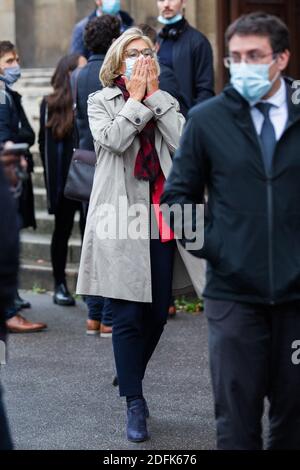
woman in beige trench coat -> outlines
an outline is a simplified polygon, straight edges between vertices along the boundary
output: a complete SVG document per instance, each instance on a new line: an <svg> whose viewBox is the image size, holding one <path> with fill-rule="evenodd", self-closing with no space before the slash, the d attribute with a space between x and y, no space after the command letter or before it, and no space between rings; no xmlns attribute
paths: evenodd
<svg viewBox="0 0 300 470"><path fill-rule="evenodd" d="M106 56L100 75L104 88L89 97L88 106L89 121L97 155L97 162L82 251L77 290L78 294L100 296L111 299L113 315L113 343L120 393L127 398L127 436L130 441L141 442L149 438L146 422L149 412L143 394L142 383L146 368L163 331L166 322L173 284L175 291L190 289L192 276L196 291L200 294L202 290L201 264L178 245L170 231L165 235L165 226L158 209L150 210L151 203L158 203L164 182L171 169L171 156L178 146L184 123L177 101L167 93L159 90L158 74L159 68L151 41L138 28L131 28L113 43ZM152 226L156 235L149 235Z"/></svg>

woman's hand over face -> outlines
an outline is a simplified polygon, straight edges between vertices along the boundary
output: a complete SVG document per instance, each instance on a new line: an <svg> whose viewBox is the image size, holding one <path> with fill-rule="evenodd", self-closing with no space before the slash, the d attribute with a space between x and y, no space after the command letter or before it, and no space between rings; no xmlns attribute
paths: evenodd
<svg viewBox="0 0 300 470"><path fill-rule="evenodd" d="M147 84L147 95L153 94L155 92L159 90L159 81L158 77L156 64L155 59L149 57L149 58L146 59L148 65Z"/></svg>
<svg viewBox="0 0 300 470"><path fill-rule="evenodd" d="M133 72L130 81L125 76L126 87L129 93L131 98L141 102L146 94L147 85L147 81L148 67L147 60L142 56L137 59L137 60L134 66Z"/></svg>

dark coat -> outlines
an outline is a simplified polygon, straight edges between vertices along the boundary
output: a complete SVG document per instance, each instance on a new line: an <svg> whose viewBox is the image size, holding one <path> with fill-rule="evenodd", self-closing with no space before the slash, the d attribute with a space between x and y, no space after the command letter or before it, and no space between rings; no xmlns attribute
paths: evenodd
<svg viewBox="0 0 300 470"><path fill-rule="evenodd" d="M4 324L4 311L6 307L12 304L17 286L17 281L19 250L19 242L18 233L17 214L15 201L13 200L9 191L7 182L4 175L2 166L0 163L0 212L1 216L0 233L0 318L0 323Z"/></svg>
<svg viewBox="0 0 300 470"><path fill-rule="evenodd" d="M77 92L72 93L77 96L76 109L76 122L79 140L79 149L94 151L94 144L89 125L87 110L87 102L90 94L102 89L102 85L99 79L99 75L105 56L100 54L98 55L95 54L90 57L86 66L82 68L77 77L75 75L74 86L77 86Z"/></svg>
<svg viewBox="0 0 300 470"><path fill-rule="evenodd" d="M9 140L15 143L27 143L30 147L34 144L35 138L34 132L30 125L21 103L21 95L15 91L11 90L9 87L5 86L5 94L4 99L2 93L3 102L0 106L0 144L2 144ZM30 152L27 152L26 157L28 164L28 179L23 185L23 191L19 201L19 210L22 220L22 228L31 227L36 228L36 225L34 209L34 200L31 176L30 175L33 171L33 158Z"/></svg>
<svg viewBox="0 0 300 470"><path fill-rule="evenodd" d="M182 33L173 45L173 69L181 90L182 95L185 97L189 109L196 104L201 102L214 96L214 80L213 57L212 48L207 38L200 32L187 23ZM162 43L165 39L160 38L158 42Z"/></svg>
<svg viewBox="0 0 300 470"><path fill-rule="evenodd" d="M160 64L160 72L159 81L160 89L167 92L177 99L180 105L180 109L182 114L186 117L188 112L188 99L184 94L179 84L173 69L163 64Z"/></svg>
<svg viewBox="0 0 300 470"><path fill-rule="evenodd" d="M276 147L272 172L266 174L259 140L252 120L248 103L230 86L217 97L195 107L190 113L180 149L175 156L173 168L166 185L162 201L171 205L175 203L186 204L203 203L205 186L208 190L207 218L205 229L204 249L194 254L208 259L207 285L205 291L205 296L215 299L268 304L281 303L300 299L300 219L299 215L300 201L300 160L299 156L300 140L300 105L293 104L291 97L292 89L287 85L289 112L288 126Z"/></svg>
<svg viewBox="0 0 300 470"><path fill-rule="evenodd" d="M92 54L86 47L84 41L84 37L85 27L87 26L88 22L97 17L96 10L91 14L84 18L76 24L73 30L70 49L70 53L77 53L84 56L88 59ZM121 10L119 14L121 21L121 30L122 32L132 26L134 22L130 15L126 12Z"/></svg>
<svg viewBox="0 0 300 470"><path fill-rule="evenodd" d="M40 154L44 169L45 181L47 192L47 196L48 210L49 214L55 214L59 204L64 196L64 189L73 153L73 146L74 138L72 133L66 137L60 142L54 139L51 129L45 127L46 117L46 112L47 108L46 103L46 97L42 101L40 109L40 121L39 144Z"/></svg>

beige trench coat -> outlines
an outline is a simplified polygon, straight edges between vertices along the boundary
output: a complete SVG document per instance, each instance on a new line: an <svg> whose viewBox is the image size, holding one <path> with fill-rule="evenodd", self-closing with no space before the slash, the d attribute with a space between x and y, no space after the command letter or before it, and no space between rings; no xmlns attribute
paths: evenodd
<svg viewBox="0 0 300 470"><path fill-rule="evenodd" d="M179 110L178 102L169 94L159 90L146 99L143 104L130 98L126 103L118 87L104 89L91 95L88 101L88 111L90 127L94 140L97 157L97 162L82 250L77 288L77 294L101 296L132 301L151 302L152 297L149 236L133 239L120 236L120 229L124 228L122 224L130 224L132 221L127 212L121 209L121 216L116 238L108 239L98 234L103 224L103 205L108 204L117 209L120 198L129 204L141 204L148 208L150 204L149 183L138 180L133 176L135 160L140 146L139 133L151 118L156 120L155 143L163 173L167 178L172 164L171 156L178 146L185 121ZM177 241L178 250L175 256L173 285L174 293L184 293L193 290L191 279L198 295L202 294L204 279L203 261L195 258L184 250ZM143 222L149 229L149 218L145 214Z"/></svg>

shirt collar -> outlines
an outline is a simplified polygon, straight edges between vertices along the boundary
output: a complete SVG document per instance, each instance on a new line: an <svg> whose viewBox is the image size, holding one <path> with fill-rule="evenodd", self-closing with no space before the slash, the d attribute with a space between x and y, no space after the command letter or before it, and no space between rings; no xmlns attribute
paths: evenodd
<svg viewBox="0 0 300 470"><path fill-rule="evenodd" d="M281 84L279 89L273 96L266 100L260 100L259 103L269 103L273 106L277 108L279 108L285 104L287 98L286 95L286 88L285 83L283 78L281 76ZM256 104L251 105L252 108L256 106L257 102Z"/></svg>

